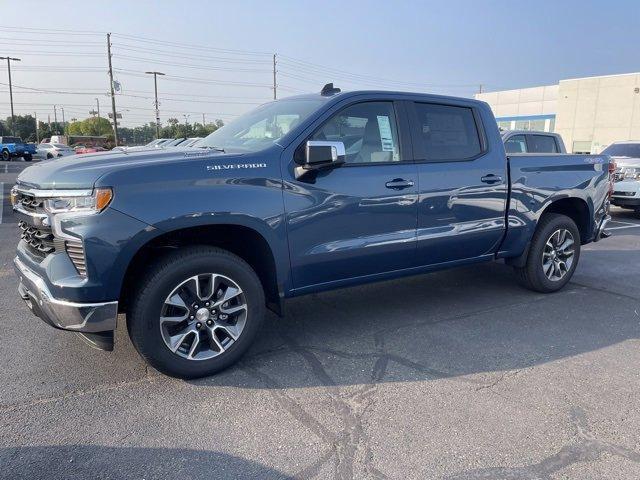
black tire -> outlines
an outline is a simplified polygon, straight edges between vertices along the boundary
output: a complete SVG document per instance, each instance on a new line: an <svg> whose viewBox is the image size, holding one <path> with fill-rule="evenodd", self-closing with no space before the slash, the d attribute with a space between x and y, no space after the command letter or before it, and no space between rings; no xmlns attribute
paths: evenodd
<svg viewBox="0 0 640 480"><path fill-rule="evenodd" d="M265 299L262 284L253 269L241 258L227 251L214 247L199 246L182 248L165 256L149 269L147 274L140 280L139 287L134 293L127 312L127 326L132 343L143 358L156 369L168 375L185 379L195 378L212 375L234 364L245 352L254 340L265 315ZM242 290L248 308L244 328L235 342L227 349L217 356L204 360L194 360L185 358L171 351L164 341L160 326L160 315L165 300L175 287L190 277L206 273L216 273L231 278Z"/></svg>
<svg viewBox="0 0 640 480"><path fill-rule="evenodd" d="M48 159L52 159L54 158L52 154L50 153L48 153L46 158Z"/></svg>
<svg viewBox="0 0 640 480"><path fill-rule="evenodd" d="M32 160L32 155L30 154L27 154L23 155L23 157L24 161L29 162L33 161Z"/></svg>
<svg viewBox="0 0 640 480"><path fill-rule="evenodd" d="M580 253L580 233L574 221L565 215L557 214L545 214L539 222L533 237L524 267L514 267L517 276L521 284L527 288L542 293L550 293L560 290L570 281L579 261ZM543 258L546 244L554 233L562 229L567 230L573 237L573 259L570 266L561 278L554 280L549 279L543 267Z"/></svg>
<svg viewBox="0 0 640 480"><path fill-rule="evenodd" d="M11 156L8 150L3 150L1 154L2 160L5 161L9 161L11 160Z"/></svg>

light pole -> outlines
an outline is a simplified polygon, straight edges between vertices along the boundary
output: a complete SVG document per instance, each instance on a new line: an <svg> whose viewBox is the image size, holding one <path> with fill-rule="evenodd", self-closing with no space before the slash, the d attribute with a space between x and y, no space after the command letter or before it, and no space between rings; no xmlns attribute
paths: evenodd
<svg viewBox="0 0 640 480"><path fill-rule="evenodd" d="M164 73L155 71L147 71L146 74L152 74L154 77L154 82L155 100L154 105L155 103L156 123L156 139L160 138L160 126L159 105L158 101L157 80L157 75L165 75Z"/></svg>
<svg viewBox="0 0 640 480"><path fill-rule="evenodd" d="M100 118L100 108L99 99L97 98L95 98L97 107L97 117Z"/></svg>
<svg viewBox="0 0 640 480"><path fill-rule="evenodd" d="M8 75L9 85L10 101L11 107L12 129L12 134L16 135L15 134L15 119L13 101L12 88L12 84L10 64L11 61L21 61L21 59L17 58L10 57L6 57L0 57L0 60L7 60Z"/></svg>

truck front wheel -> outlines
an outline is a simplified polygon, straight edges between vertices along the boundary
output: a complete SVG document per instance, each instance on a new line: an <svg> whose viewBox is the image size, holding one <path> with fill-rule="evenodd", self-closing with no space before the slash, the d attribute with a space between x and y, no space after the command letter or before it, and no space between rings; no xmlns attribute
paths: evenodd
<svg viewBox="0 0 640 480"><path fill-rule="evenodd" d="M9 161L11 160L11 156L9 151L7 150L3 150L1 154L2 160L5 161Z"/></svg>
<svg viewBox="0 0 640 480"><path fill-rule="evenodd" d="M541 219L534 234L528 254L526 264L522 267L515 267L516 274L523 285L532 290L544 293L548 293L558 291L568 283L574 273L580 257L580 233L574 221L570 218L561 214L545 214Z"/></svg>
<svg viewBox="0 0 640 480"><path fill-rule="evenodd" d="M261 282L251 267L239 257L224 250L205 246L183 248L167 255L151 268L141 281L131 300L127 313L127 324L131 340L141 356L157 369L166 374L186 379L211 375L224 369L236 362L253 342L265 315L265 299Z"/></svg>

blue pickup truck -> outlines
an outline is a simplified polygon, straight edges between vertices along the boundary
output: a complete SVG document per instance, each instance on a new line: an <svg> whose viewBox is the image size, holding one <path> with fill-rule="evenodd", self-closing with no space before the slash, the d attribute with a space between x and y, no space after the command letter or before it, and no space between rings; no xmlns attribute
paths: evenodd
<svg viewBox="0 0 640 480"><path fill-rule="evenodd" d="M25 143L20 137L0 136L0 156L3 161L9 161L14 158L21 157L26 161L32 161L33 157L36 153L36 145L32 143Z"/></svg>
<svg viewBox="0 0 640 480"><path fill-rule="evenodd" d="M329 84L319 93L293 97L262 105L201 140L201 148L107 152L35 165L22 172L11 195L21 232L15 263L21 297L38 317L55 328L77 332L99 349L112 350L118 314L124 312L129 335L138 352L152 365L168 375L190 378L213 374L238 360L257 335L267 308L282 315L284 299L304 294L475 263L501 260L513 266L518 280L536 292L556 292L570 280L579 261L581 245L606 237L613 166L607 156L571 155L507 155L489 105L475 100L432 95L370 91L343 93Z"/></svg>

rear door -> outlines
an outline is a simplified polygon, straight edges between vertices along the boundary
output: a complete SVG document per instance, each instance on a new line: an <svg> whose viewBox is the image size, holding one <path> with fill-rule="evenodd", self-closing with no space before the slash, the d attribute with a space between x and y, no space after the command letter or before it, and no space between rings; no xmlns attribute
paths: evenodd
<svg viewBox="0 0 640 480"><path fill-rule="evenodd" d="M296 289L320 286L412 267L415 261L417 209L417 167L412 161L407 119L397 102L379 100L350 103L340 108L326 120L313 127L308 136L299 142L295 152L285 152L288 167L283 174L287 180L284 195L293 283ZM346 150L346 163L338 168L319 172L316 176L297 178L294 172L296 155L303 150L307 140L339 141L344 143Z"/></svg>
<svg viewBox="0 0 640 480"><path fill-rule="evenodd" d="M418 208L417 251L417 261L419 265L430 265L476 258L491 254L499 243L505 230L505 215L508 191L505 152L496 127L490 133L496 137L490 142L484 127L492 114L479 110L478 104L461 101L434 103L415 101L408 104L412 129L412 136L420 186Z"/></svg>

